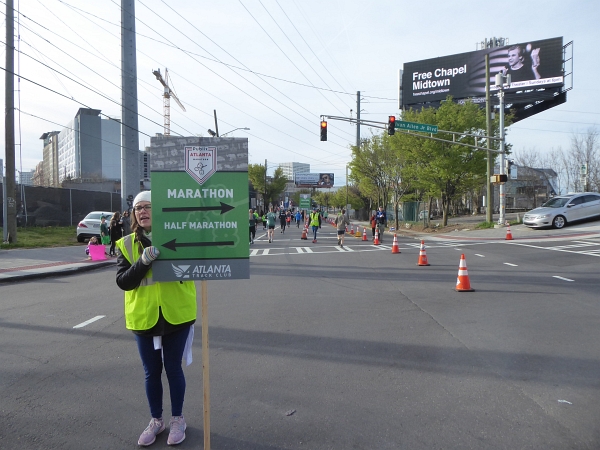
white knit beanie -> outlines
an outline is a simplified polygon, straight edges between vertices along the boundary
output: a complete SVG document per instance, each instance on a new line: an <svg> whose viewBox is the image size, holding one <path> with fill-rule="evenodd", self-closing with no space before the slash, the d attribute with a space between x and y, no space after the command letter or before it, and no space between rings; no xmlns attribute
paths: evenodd
<svg viewBox="0 0 600 450"><path fill-rule="evenodd" d="M133 208L138 203L142 201L151 202L151 191L142 191L136 196L133 202Z"/></svg>

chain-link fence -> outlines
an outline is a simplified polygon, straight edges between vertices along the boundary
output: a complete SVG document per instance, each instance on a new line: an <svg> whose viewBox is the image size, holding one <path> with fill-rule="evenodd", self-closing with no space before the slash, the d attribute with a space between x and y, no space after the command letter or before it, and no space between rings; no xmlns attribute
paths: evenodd
<svg viewBox="0 0 600 450"><path fill-rule="evenodd" d="M18 226L76 226L90 211L115 211L120 209L121 197L119 193L113 193L83 190L16 185L17 218ZM3 200L0 195L0 227L3 222ZM0 190L2 185L0 182Z"/></svg>

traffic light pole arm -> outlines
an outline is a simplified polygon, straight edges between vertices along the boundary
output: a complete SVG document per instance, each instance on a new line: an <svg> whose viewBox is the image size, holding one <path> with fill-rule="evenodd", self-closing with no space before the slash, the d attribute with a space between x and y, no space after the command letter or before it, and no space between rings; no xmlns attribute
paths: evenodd
<svg viewBox="0 0 600 450"><path fill-rule="evenodd" d="M483 150L498 153L502 153L502 150L497 150L479 146L477 144L477 140L481 139L485 140L486 139L501 141L503 138L467 133L455 132L443 130L438 130L438 133L453 134L453 141L438 138L434 138L432 134L428 136L415 132L400 130L396 130L396 132L406 134L413 136L445 143L450 143L454 145L459 145L475 149L476 150ZM326 119L343 121L353 123L358 123L369 126L373 128L379 128L387 130L388 122L383 122L364 120L358 120L353 118L323 115L321 117ZM476 138L476 145L468 144L454 141L456 136L468 136Z"/></svg>
<svg viewBox="0 0 600 450"><path fill-rule="evenodd" d="M375 128L387 129L387 122L383 122L366 120L359 120L352 118L338 116L334 116L322 115L321 117L323 121L323 119L327 119L343 121L353 123L358 123L362 125L366 125Z"/></svg>

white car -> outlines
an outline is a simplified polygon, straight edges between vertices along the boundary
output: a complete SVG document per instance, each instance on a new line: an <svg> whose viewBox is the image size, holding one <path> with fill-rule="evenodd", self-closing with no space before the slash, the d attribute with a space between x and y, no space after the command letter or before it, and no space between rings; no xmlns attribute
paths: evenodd
<svg viewBox="0 0 600 450"><path fill-rule="evenodd" d="M100 211L93 211L88 214L83 220L78 223L77 228L77 242L85 242L85 239L90 239L93 235L100 239L100 230L101 218L106 217L107 227L114 213L110 212Z"/></svg>
<svg viewBox="0 0 600 450"><path fill-rule="evenodd" d="M571 194L563 196L558 196L549 200L541 206L530 211L525 214L523 220L523 224L529 227L547 227L552 226L559 229L564 227L568 223L591 218L596 217L600 218L600 193L585 193Z"/></svg>

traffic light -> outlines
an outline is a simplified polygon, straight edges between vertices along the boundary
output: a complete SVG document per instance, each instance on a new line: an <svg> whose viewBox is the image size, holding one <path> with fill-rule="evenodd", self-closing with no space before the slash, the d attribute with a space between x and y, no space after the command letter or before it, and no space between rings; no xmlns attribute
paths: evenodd
<svg viewBox="0 0 600 450"><path fill-rule="evenodd" d="M327 121L322 120L320 126L320 140L323 141L327 141Z"/></svg>
<svg viewBox="0 0 600 450"><path fill-rule="evenodd" d="M503 184L507 182L508 180L508 176L505 174L495 174L490 177L491 184L492 183L499 184Z"/></svg>
<svg viewBox="0 0 600 450"><path fill-rule="evenodd" d="M396 120L395 116L389 116L388 125L388 135L394 135L395 131L395 120Z"/></svg>

